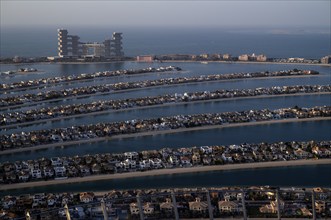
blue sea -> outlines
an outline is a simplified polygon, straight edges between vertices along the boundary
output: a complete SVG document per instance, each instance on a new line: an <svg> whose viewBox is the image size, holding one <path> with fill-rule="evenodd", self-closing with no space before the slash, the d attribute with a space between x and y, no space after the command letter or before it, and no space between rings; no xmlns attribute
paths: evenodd
<svg viewBox="0 0 331 220"><path fill-rule="evenodd" d="M143 54L186 54L217 53L229 53L236 56L246 53L265 54L269 57L279 58L282 57L291 57L318 58L330 54L330 29L308 28L288 28L280 32L270 27L260 28L242 28L239 30L234 28L216 27L193 28L147 27L136 28L132 27L67 27L69 34L79 35L82 42L101 42L105 39L110 37L113 32L123 32L123 43L124 51L127 56L135 56ZM11 57L16 55L25 57L48 56L53 56L57 54L57 28L53 27L45 27L41 28L33 27L12 28L6 27L1 27L1 39L0 44L1 52L0 57Z"/></svg>
<svg viewBox="0 0 331 220"><path fill-rule="evenodd" d="M9 83L33 79L110 70L166 66L170 65L182 67L183 72L175 72L112 77L106 80L97 80L69 85L59 85L55 87L0 94L0 97L10 96L27 93L37 93L48 89L57 90L70 87L76 87L107 83L176 77L187 77L200 75L245 72L286 70L295 68L302 69L311 69L319 71L321 75L308 77L271 79L237 80L225 82L213 82L145 89L134 91L129 91L80 99L68 99L56 102L52 102L15 109L15 111L24 111L32 108L92 102L98 100L119 99L177 93L223 89L234 89L294 85L331 84L331 67L303 65L266 64L212 63L207 64L195 63L153 63L117 62L115 63L70 64L39 64L1 65L1 71L14 70L25 67L37 68L41 73L17 74L10 76L0 76L0 83ZM127 55L179 53L230 53L234 54L249 53L263 53L271 57L296 57L319 58L328 54L330 46L329 35L320 33L297 34L275 34L267 32L233 32L221 29L195 30L117 30L72 28L69 32L80 35L83 40L100 41L114 31L122 31L124 38L124 50ZM121 139L114 139L103 142L45 149L41 150L0 156L0 162L33 159L44 157L69 156L110 152L115 153L129 151L137 151L167 147L178 148L205 145L221 145L264 142L287 141L331 140L331 120L320 121L249 126L186 132ZM66 185L60 188L56 186L48 186L24 190L24 193L43 192L108 190L126 188L187 187L250 185L309 186L331 186L331 176L326 174L331 169L331 165L318 166L288 167L267 169L213 172L107 181ZM151 118L181 114L194 114L206 112L219 112L269 108L274 109L286 107L299 106L310 107L324 105L331 105L331 95L305 95L303 96L230 100L131 110L86 117L78 117L71 119L0 130L1 134L7 134L93 123L126 120L137 118ZM1 56L47 56L56 54L56 30L46 28L35 32L9 29L1 33ZM11 193L20 194L23 190L11 191ZM34 42L31 37L35 37L39 40ZM19 39L19 44L14 42Z"/></svg>

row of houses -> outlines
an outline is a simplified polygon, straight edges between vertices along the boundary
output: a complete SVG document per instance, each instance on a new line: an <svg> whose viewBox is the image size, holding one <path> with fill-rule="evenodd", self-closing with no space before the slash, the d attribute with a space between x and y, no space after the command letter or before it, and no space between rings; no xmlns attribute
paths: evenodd
<svg viewBox="0 0 331 220"><path fill-rule="evenodd" d="M59 106L44 108L33 109L23 112L7 112L0 114L0 125L9 125L30 122L34 122L40 120L51 119L71 116L89 114L87 113L133 108L147 106L159 105L177 103L212 100L217 99L222 99L244 97L264 96L271 95L298 94L296 93L318 93L331 92L331 85L309 85L305 86L297 85L295 86L278 86L266 88L221 90L211 91L195 92L180 94L167 94L153 97L133 98L117 100L101 101L89 103L68 105L64 106Z"/></svg>
<svg viewBox="0 0 331 220"><path fill-rule="evenodd" d="M170 71L178 71L182 70L178 67L170 66L162 67L157 68L151 67L140 69L131 69L123 70L107 71L91 73L85 73L72 75L60 76L45 78L31 79L31 80L16 82L5 84L0 84L0 91L5 90L11 90L28 88L30 87L43 86L47 85L48 86L55 84L73 82L78 82L84 80L94 79L98 78L109 77L124 75L129 75L149 73L158 73Z"/></svg>
<svg viewBox="0 0 331 220"><path fill-rule="evenodd" d="M204 76L192 77L168 78L163 79L149 80L130 82L122 82L111 84L103 84L58 90L50 90L34 94L11 95L0 99L0 107L6 107L16 105L21 105L27 102L37 102L55 99L61 99L76 96L84 96L92 95L96 93L103 93L121 90L142 88L168 85L172 85L196 82L202 82L219 80L238 79L253 78L264 77L287 76L310 75L320 74L316 71L300 70L295 69L287 71L264 72L244 73L222 74L216 74Z"/></svg>
<svg viewBox="0 0 331 220"><path fill-rule="evenodd" d="M119 213L126 214L128 218L139 218L141 210L144 216L151 218L165 218L174 217L175 210L179 213L180 217L207 217L210 212L216 217L224 216L233 217L243 216L244 212L250 212L250 217L265 217L272 216L278 212L283 216L312 217L314 208L317 216L331 216L331 205L330 201L331 195L329 188L314 188L310 189L302 188L283 188L257 187L256 186L245 188L230 187L218 188L187 188L165 189L125 190L114 190L104 193L83 192L77 193L40 193L32 195L27 194L16 196L4 196L1 200L1 213L16 215L17 218L25 213L21 211L28 209L31 214L36 213L47 213L50 215L41 219L53 219L64 215L63 207L68 205L71 216L80 216L73 219L98 219L92 217L102 216L102 204L100 208L100 203L103 203L109 216L116 217ZM304 195L300 200L295 195ZM312 200L312 192L315 196L315 200ZM257 210L257 212L252 212L252 210Z"/></svg>
<svg viewBox="0 0 331 220"><path fill-rule="evenodd" d="M317 64L321 63L323 64L327 64L331 63L331 55L326 56L319 59L311 59L298 57L282 58L268 58L265 54L261 54L257 55L255 53L249 54L242 54L238 56L234 56L228 53L220 54L221 53L212 54L204 53L199 55L189 54L178 54L156 55L141 55L136 57L136 61L141 62L166 61L176 60L185 61L229 61L236 62L234 61L255 62L270 62L293 63L300 63Z"/></svg>
<svg viewBox="0 0 331 220"><path fill-rule="evenodd" d="M0 184L23 182L47 180L53 179L90 176L91 175L110 174L126 172L145 171L157 169L175 168L199 166L219 165L237 163L251 163L271 161L281 161L317 158L331 158L331 141L294 142L284 142L251 144L245 143L246 144L224 146L220 145L216 146L205 146L186 148L184 147L176 149L168 148L163 148L159 150L153 150L137 152L129 152L113 154L108 153L102 154L67 157L60 157L44 158L33 160L10 162L5 162L0 165Z"/></svg>

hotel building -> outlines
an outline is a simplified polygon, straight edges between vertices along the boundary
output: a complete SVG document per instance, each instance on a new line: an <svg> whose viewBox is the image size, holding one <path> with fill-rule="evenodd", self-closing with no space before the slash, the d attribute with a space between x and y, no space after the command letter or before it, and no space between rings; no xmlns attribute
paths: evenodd
<svg viewBox="0 0 331 220"><path fill-rule="evenodd" d="M101 43L96 42L92 43L87 43L79 41L80 37L76 35L69 35L67 29L58 29L58 56L62 58L73 57L90 57L94 58L95 57L116 58L120 58L124 56L122 45L122 33L113 32L111 39L107 39Z"/></svg>

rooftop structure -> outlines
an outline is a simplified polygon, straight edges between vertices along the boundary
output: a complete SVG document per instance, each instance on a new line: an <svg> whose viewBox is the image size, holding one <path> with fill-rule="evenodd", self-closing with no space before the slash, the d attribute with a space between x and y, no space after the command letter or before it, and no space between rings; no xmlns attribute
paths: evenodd
<svg viewBox="0 0 331 220"><path fill-rule="evenodd" d="M58 56L63 58L70 57L96 57L115 58L119 58L124 56L122 45L122 33L114 32L111 39L106 39L103 43L96 42L92 43L82 42L79 41L80 37L76 35L69 35L67 29L58 29Z"/></svg>

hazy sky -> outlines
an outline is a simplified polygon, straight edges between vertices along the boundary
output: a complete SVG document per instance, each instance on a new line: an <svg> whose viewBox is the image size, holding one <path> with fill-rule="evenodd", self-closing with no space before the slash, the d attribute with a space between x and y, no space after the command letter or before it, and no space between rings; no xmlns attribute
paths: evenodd
<svg viewBox="0 0 331 220"><path fill-rule="evenodd" d="M286 26L330 26L330 0L320 1L315 0L309 1L269 1L265 0L255 1L246 0L242 1L137 1L58 1L52 0L36 1L24 0L20 1L14 0L0 0L1 4L1 27L16 26L24 26L28 27L39 26L48 26L63 27L79 25L94 26L102 26L106 25L111 26L207 26L277 26L281 27Z"/></svg>

